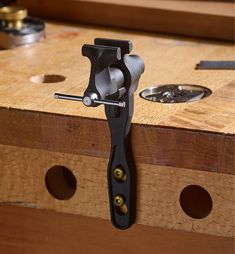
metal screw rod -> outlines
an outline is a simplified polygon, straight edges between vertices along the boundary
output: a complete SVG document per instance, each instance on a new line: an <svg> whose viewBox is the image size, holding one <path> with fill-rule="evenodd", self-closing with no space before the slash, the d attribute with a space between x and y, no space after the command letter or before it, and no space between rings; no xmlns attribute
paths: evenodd
<svg viewBox="0 0 235 254"><path fill-rule="evenodd" d="M66 100L79 101L83 101L83 97L81 96L68 95L66 94L55 93L54 96L55 99L62 99Z"/></svg>
<svg viewBox="0 0 235 254"><path fill-rule="evenodd" d="M94 102L99 104L110 105L114 106L123 107L124 109L125 105L125 102L122 102L110 100L105 100L95 99Z"/></svg>
<svg viewBox="0 0 235 254"><path fill-rule="evenodd" d="M56 93L54 94L54 98L59 99L69 100L76 101L83 101L84 97L80 96L71 95ZM112 106L125 107L125 102L114 101L112 100L108 100L94 99L93 102L99 104L111 105Z"/></svg>

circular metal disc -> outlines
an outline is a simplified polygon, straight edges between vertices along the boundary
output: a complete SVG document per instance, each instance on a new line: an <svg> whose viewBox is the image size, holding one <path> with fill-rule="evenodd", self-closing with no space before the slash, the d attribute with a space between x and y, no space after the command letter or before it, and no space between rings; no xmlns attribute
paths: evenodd
<svg viewBox="0 0 235 254"><path fill-rule="evenodd" d="M189 85L185 84L179 85L174 84L170 84L168 85L164 85L153 87L148 88L141 91L139 94L141 98L154 102L165 103L180 103L196 101L204 98L210 95L212 92L211 90L205 87L196 85Z"/></svg>

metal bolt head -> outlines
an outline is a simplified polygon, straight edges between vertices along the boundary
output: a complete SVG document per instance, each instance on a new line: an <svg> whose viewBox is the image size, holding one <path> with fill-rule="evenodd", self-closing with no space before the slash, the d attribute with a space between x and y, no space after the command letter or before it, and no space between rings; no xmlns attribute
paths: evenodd
<svg viewBox="0 0 235 254"><path fill-rule="evenodd" d="M116 195L113 199L113 201L115 205L116 206L121 207L124 203L125 202L123 197L120 195Z"/></svg>
<svg viewBox="0 0 235 254"><path fill-rule="evenodd" d="M98 99L98 97L96 93L89 93L83 97L83 101L82 99L84 105L88 107L92 106L93 105L94 105L96 99Z"/></svg>
<svg viewBox="0 0 235 254"><path fill-rule="evenodd" d="M119 168L116 168L113 173L114 173L114 177L118 180L120 180L124 178L124 174L125 175L123 170Z"/></svg>
<svg viewBox="0 0 235 254"><path fill-rule="evenodd" d="M92 104L92 99L89 97L87 96L83 98L83 104L86 106L91 106Z"/></svg>

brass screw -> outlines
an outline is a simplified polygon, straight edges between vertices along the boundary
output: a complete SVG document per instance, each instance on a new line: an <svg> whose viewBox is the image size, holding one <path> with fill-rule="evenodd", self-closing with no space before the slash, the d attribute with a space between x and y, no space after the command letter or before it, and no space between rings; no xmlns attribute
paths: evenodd
<svg viewBox="0 0 235 254"><path fill-rule="evenodd" d="M116 168L114 171L114 177L118 180L120 180L124 178L124 174L125 175L123 170L119 168Z"/></svg>
<svg viewBox="0 0 235 254"><path fill-rule="evenodd" d="M3 24L8 28L12 28L17 30L21 30L23 27L23 21L27 16L27 11L25 8L21 7L9 6L4 7L0 8L0 20L5 23Z"/></svg>
<svg viewBox="0 0 235 254"><path fill-rule="evenodd" d="M123 197L119 195L116 195L113 200L114 204L119 207L121 207L124 203L125 202Z"/></svg>

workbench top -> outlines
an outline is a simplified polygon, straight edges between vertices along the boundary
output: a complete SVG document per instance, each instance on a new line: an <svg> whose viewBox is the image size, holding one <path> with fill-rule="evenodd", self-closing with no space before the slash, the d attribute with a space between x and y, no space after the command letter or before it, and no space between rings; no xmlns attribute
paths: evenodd
<svg viewBox="0 0 235 254"><path fill-rule="evenodd" d="M188 39L177 37L171 37L154 34L116 30L109 30L102 28L87 27L78 25L51 23L47 23L47 38L38 43L12 50L0 50L0 108L11 108L23 110L43 112L96 119L105 119L103 106L95 108L88 108L79 103L68 101L55 100L53 96L54 92L82 95L88 83L89 78L90 66L89 60L81 55L81 48L84 43L93 44L94 38L99 37L109 38L128 39L132 41L134 46L133 52L141 57L145 63L145 73L142 75L138 89L135 95L135 111L132 123L150 125L223 133L234 134L235 128L235 97L234 74L233 70L195 70L195 66L201 60L232 60L234 48L232 44L220 42ZM163 104L146 101L139 97L139 92L145 88L165 84L193 84L207 87L212 90L212 95L199 101L187 103L171 104ZM46 74L65 76L65 81L54 83L35 83L32 77Z"/></svg>
<svg viewBox="0 0 235 254"><path fill-rule="evenodd" d="M137 172L137 224L144 225L134 234L148 238L146 253L152 251L166 253L166 248L162 246L162 238L167 242L179 243L179 234L184 234L184 242L177 253L191 253L191 249L198 253L198 249L204 249L210 253L228 253L227 249L233 249L234 225L234 155L235 99L234 72L229 70L195 70L196 64L203 60L232 60L233 52L233 45L228 43L163 36L159 34L144 33L56 23L47 23L47 38L38 43L24 47L0 51L0 160L1 164L0 179L0 200L4 203L74 214L77 216L67 224L66 215L55 220L55 225L65 225L57 222L65 222L71 236L59 228L54 228L52 214L39 215L39 211L27 213L25 209L0 209L1 217L6 223L2 223L14 237L18 226L23 222L22 228L31 234L35 230L40 239L51 239L47 235L56 235L51 231L47 231L50 227L71 239L81 235L87 239L98 239L97 244L84 241L75 241L82 250L81 243L95 248L95 253L104 246L108 253L112 250L122 251L124 246L128 246L128 253L137 253L129 246L134 245L142 254L146 245L140 238L136 238L123 232L126 242L117 249L121 238L115 231L113 240L106 239L104 244L100 242L100 231L112 236L104 220L110 219L107 192L107 168L110 151L110 137L108 125L105 119L104 107L88 108L81 103L54 99L54 92L78 95L82 95L88 83L90 72L90 63L81 53L82 44L93 44L94 38L101 37L132 40L134 47L133 52L143 59L146 67L135 95L135 109L131 134L132 150ZM163 104L146 101L139 97L139 92L144 88L166 84L189 84L204 86L212 90L212 95L199 101L176 104ZM77 182L77 189L73 197L67 200L59 200L48 192L46 178L47 172L55 166L63 166L72 172ZM189 200L195 200L195 206L200 201L208 203L204 198L209 196L209 210L200 207L196 209L196 215L188 216L183 209L182 194L188 186L204 189L203 194L188 196ZM60 74L64 81L53 83L40 83L40 75L51 75L56 80ZM204 237L208 234L214 239L215 247L211 247L210 238L206 238L204 246L199 241L198 234ZM16 226L12 232L9 222L12 215L21 214L25 215L13 220ZM160 230L170 230L178 237L169 238L169 231L160 238ZM37 224L32 224L32 218L41 225L44 219L46 230L41 231ZM52 181L59 191L63 192L63 186ZM23 246L29 246L21 232ZM30 230L25 225L25 218L29 219ZM76 226L80 234L68 225ZM0 236L4 244L8 238ZM81 224L75 223L81 215ZM9 243L16 245L14 238ZM56 244L53 238L51 247ZM150 243L151 238L157 247ZM98 218L102 222L94 222ZM192 241L197 247L193 248ZM97 235L91 235L97 231Z"/></svg>

